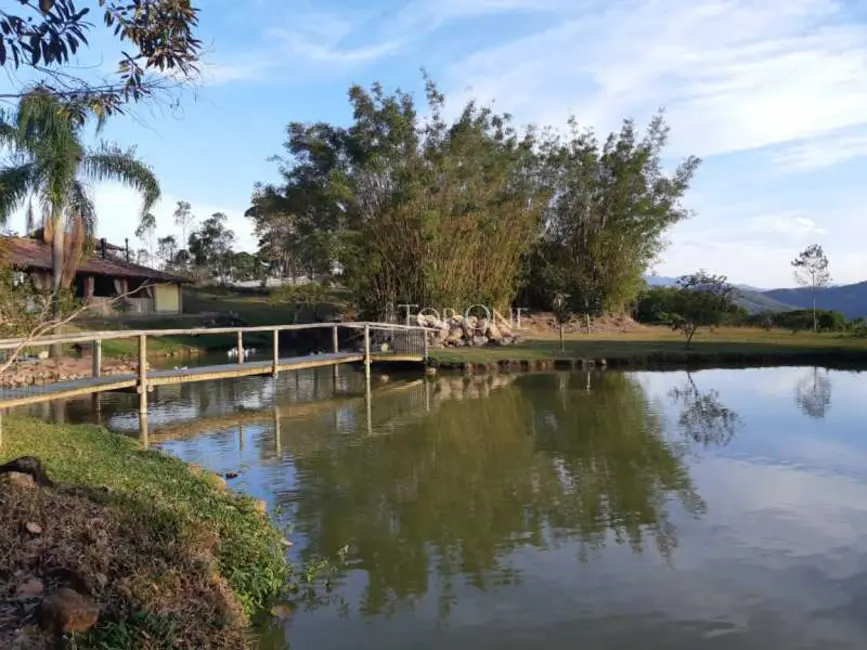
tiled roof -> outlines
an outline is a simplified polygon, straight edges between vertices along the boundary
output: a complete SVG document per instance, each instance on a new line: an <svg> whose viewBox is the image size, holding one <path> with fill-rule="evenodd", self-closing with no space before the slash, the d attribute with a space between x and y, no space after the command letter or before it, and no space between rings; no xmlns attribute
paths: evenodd
<svg viewBox="0 0 867 650"><path fill-rule="evenodd" d="M77 274L108 276L122 278L146 279L158 282L185 283L190 281L181 277L135 264L91 254L83 256L77 267ZM52 267L50 246L36 239L16 237L1 237L0 242L0 257L19 269L33 269L50 270Z"/></svg>

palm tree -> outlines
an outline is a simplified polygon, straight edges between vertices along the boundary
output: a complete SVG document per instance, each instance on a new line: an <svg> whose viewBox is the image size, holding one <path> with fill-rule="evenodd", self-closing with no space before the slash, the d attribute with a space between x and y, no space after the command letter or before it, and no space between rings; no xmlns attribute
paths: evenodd
<svg viewBox="0 0 867 650"><path fill-rule="evenodd" d="M57 311L59 291L72 283L85 246L91 242L95 231L97 217L89 189L91 183L110 180L122 182L141 193L143 200L141 216L147 214L161 194L158 181L149 167L136 158L134 148L124 149L113 143L100 142L94 147L88 147L83 143L85 127L92 119L96 119L96 134L100 132L104 122L103 116L81 102L64 100L39 87L20 99L17 112L0 116L0 145L9 155L6 165L0 167L0 225L4 225L14 211L27 205L28 230L34 225L34 198L40 209L43 241L52 245L53 294Z"/></svg>

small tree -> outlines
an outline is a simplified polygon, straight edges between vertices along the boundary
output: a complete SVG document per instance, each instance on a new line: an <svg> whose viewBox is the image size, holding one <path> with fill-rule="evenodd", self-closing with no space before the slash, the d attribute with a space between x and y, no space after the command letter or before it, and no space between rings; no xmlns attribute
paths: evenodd
<svg viewBox="0 0 867 650"><path fill-rule="evenodd" d="M820 244L812 244L804 249L790 264L794 267L794 278L801 286L810 288L812 301L813 321L814 332L818 330L818 325L816 309L816 293L818 289L827 287L831 279L828 269L829 261Z"/></svg>
<svg viewBox="0 0 867 650"><path fill-rule="evenodd" d="M572 311L570 307L569 294L557 293L552 302L552 310L558 325L559 332L560 352L565 352L564 330L565 326L572 318Z"/></svg>
<svg viewBox="0 0 867 650"><path fill-rule="evenodd" d="M686 337L686 347L690 346L692 339L699 327L712 327L720 324L725 316L736 308L734 301L737 295L737 290L729 284L725 276L713 275L701 270L694 274L681 277L677 284L678 289L674 302L675 312L672 319L672 328L682 332Z"/></svg>

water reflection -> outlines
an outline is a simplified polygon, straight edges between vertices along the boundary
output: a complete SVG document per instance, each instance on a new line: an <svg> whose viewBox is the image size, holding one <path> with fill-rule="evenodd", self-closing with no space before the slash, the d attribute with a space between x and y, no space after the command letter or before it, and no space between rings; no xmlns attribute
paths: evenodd
<svg viewBox="0 0 867 650"><path fill-rule="evenodd" d="M723 446L729 443L734 436L741 422L737 413L722 403L717 390L713 389L700 390L690 372L686 372L686 380L683 386L672 388L670 392L671 399L679 406L678 425L681 431L692 441L706 447L712 445Z"/></svg>
<svg viewBox="0 0 867 650"><path fill-rule="evenodd" d="M368 387L361 373L345 372L336 381L328 370L281 377L171 388L154 395L148 432L152 445L219 471L245 469L236 485L262 499L294 525L294 552L303 557L332 557L348 543L348 563L328 597L264 633L262 649L283 648L288 637L295 648L524 648L531 643L570 649L578 642L593 648L651 647L669 650L767 648L862 648L867 628L862 616L867 570L867 450L861 422L864 375L799 368L657 373L586 372L439 378L378 378ZM114 396L100 404L102 420L123 429L136 407ZM85 403L59 415L72 420ZM833 382L834 410L828 409Z"/></svg>
<svg viewBox="0 0 867 650"><path fill-rule="evenodd" d="M605 373L586 375L527 375L514 380L513 390L489 390L483 400L443 402L429 417L404 424L400 437L378 436L355 444L321 443L317 453L300 453L295 460L296 482L292 492L281 497L283 505L292 509L294 523L307 542L306 554L327 556L351 540L350 563L366 574L367 584L356 607L366 616L393 611L397 604L437 588L441 616L446 616L454 601L453 584L458 577L481 590L518 581L521 572L511 565L509 555L519 547L547 548L566 540L577 540L581 559L610 541L641 551L649 539L664 557L676 546L676 529L668 518L671 496L693 516L705 510L682 461L685 449L664 439L659 415L653 411L640 385L625 374ZM436 382L435 393L462 394L474 385L461 379ZM432 586L430 568L435 567L436 584Z"/></svg>
<svg viewBox="0 0 867 650"><path fill-rule="evenodd" d="M812 368L799 380L796 389L796 402L803 413L813 418L820 419L824 418L830 407L832 386L829 371L821 368Z"/></svg>

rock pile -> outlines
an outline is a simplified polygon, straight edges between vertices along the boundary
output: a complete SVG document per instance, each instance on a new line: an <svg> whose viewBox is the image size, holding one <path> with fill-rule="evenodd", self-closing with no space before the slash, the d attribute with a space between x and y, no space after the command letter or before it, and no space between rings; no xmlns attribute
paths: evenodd
<svg viewBox="0 0 867 650"><path fill-rule="evenodd" d="M47 359L35 361L24 361L14 364L0 376L0 388L12 388L42 385L88 377L92 376L92 359L67 358ZM138 370L138 361L114 360L103 360L101 371L103 375L117 375L136 374Z"/></svg>
<svg viewBox="0 0 867 650"><path fill-rule="evenodd" d="M517 343L520 339L512 330L510 325L504 322L497 323L492 319L483 317L455 315L445 319L440 319L433 315L418 314L417 319L417 324L430 330L428 334L428 344L432 347L464 347L505 346Z"/></svg>

